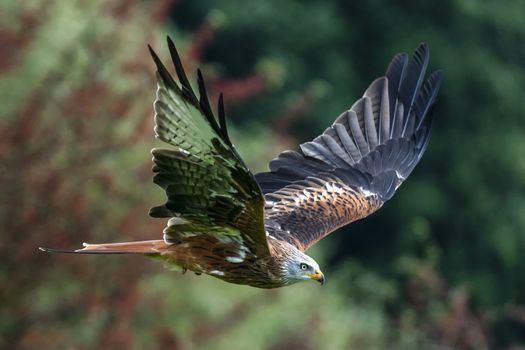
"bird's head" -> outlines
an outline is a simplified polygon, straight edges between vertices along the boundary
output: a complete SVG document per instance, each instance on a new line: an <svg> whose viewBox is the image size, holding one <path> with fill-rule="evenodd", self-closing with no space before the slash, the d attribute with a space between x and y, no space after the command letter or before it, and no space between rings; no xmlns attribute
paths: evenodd
<svg viewBox="0 0 525 350"><path fill-rule="evenodd" d="M318 263L314 259L298 250L295 250L293 254L290 254L283 265L284 279L290 284L302 281L316 281L324 285L325 280L324 276L319 267Z"/></svg>

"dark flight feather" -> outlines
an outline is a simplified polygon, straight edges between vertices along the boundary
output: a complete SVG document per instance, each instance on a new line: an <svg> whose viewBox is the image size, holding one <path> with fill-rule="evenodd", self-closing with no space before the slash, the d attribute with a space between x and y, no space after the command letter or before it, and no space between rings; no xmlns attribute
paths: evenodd
<svg viewBox="0 0 525 350"><path fill-rule="evenodd" d="M188 100L196 106L198 105L198 102L183 68L181 60L175 45L168 35L167 40L168 46L172 60L172 62L175 68L177 76L182 86L190 93L189 96L185 96Z"/></svg>
<svg viewBox="0 0 525 350"><path fill-rule="evenodd" d="M385 75L388 81L388 95L390 104L389 108L390 114L390 136L391 138L394 129L393 125L395 120L395 114L399 100L396 97L399 92L400 86L403 80L405 74L405 70L408 63L408 55L405 53L398 53L392 60L388 67Z"/></svg>
<svg viewBox="0 0 525 350"><path fill-rule="evenodd" d="M197 79L199 91L200 98L199 103L200 108L204 115L207 119L212 127L217 133L223 137L223 139L228 139L225 136L225 131L221 129L216 120L214 116L208 99L204 81L201 71L198 68L197 73Z"/></svg>
<svg viewBox="0 0 525 350"><path fill-rule="evenodd" d="M401 133L403 136L411 116L415 117L415 115L411 114L413 103L419 94L419 90L424 78L429 59L428 46L425 44L421 44L416 50L409 63L406 71L406 75L400 87L399 94L399 100L403 102L405 109L403 117L403 128Z"/></svg>
<svg viewBox="0 0 525 350"><path fill-rule="evenodd" d="M227 130L227 126L225 112L224 106L223 95L224 94L220 93L218 101L218 111L219 125L222 131L223 131L223 135L228 144L233 147Z"/></svg>

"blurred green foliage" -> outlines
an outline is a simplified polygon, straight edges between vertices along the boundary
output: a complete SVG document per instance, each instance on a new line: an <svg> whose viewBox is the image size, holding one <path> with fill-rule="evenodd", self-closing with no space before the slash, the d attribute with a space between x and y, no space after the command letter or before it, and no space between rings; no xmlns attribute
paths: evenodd
<svg viewBox="0 0 525 350"><path fill-rule="evenodd" d="M70 348L340 349L355 348L444 349L518 348L525 345L525 159L522 155L525 144L525 52L524 3L516 1L445 0L441 1L274 1L143 1L6 1L0 12L0 184L0 260L0 348L43 349ZM310 253L323 263L328 280L326 287L304 284L268 292L224 283L210 277L175 274L150 261L134 257L49 256L36 251L36 246L75 247L83 241L111 241L159 238L164 222L147 218L147 208L161 201L162 193L152 185L148 150L154 146L151 105L154 95L153 67L145 46L150 43L167 59L164 35L173 35L190 73L202 65L213 98L223 91L235 143L254 171L263 170L269 160L281 150L315 137L358 98L371 81L383 73L392 55L400 51L411 51L424 40L431 48L430 69L445 69L432 140L422 162L392 200L378 213L331 236Z"/></svg>

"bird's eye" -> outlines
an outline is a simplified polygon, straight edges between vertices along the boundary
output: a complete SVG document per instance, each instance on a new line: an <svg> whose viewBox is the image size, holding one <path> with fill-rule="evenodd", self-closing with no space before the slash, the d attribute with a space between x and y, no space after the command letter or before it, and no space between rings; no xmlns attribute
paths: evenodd
<svg viewBox="0 0 525 350"><path fill-rule="evenodd" d="M306 271L308 269L308 265L304 263L301 263L300 266L301 270Z"/></svg>

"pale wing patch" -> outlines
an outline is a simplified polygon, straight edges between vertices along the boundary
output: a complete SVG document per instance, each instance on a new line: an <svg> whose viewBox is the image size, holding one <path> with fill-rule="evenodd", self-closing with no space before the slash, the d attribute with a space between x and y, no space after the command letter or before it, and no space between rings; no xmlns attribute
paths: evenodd
<svg viewBox="0 0 525 350"><path fill-rule="evenodd" d="M242 263L244 260L244 258L231 256L229 256L225 258L225 260L231 263Z"/></svg>
<svg viewBox="0 0 525 350"><path fill-rule="evenodd" d="M225 274L224 272L217 270L212 270L208 272L211 275L220 276L224 276Z"/></svg>
<svg viewBox="0 0 525 350"><path fill-rule="evenodd" d="M250 251L244 246L243 245L239 245L239 249L235 252L237 254L235 255L225 257L225 260L231 263L243 263L246 257L246 253Z"/></svg>

